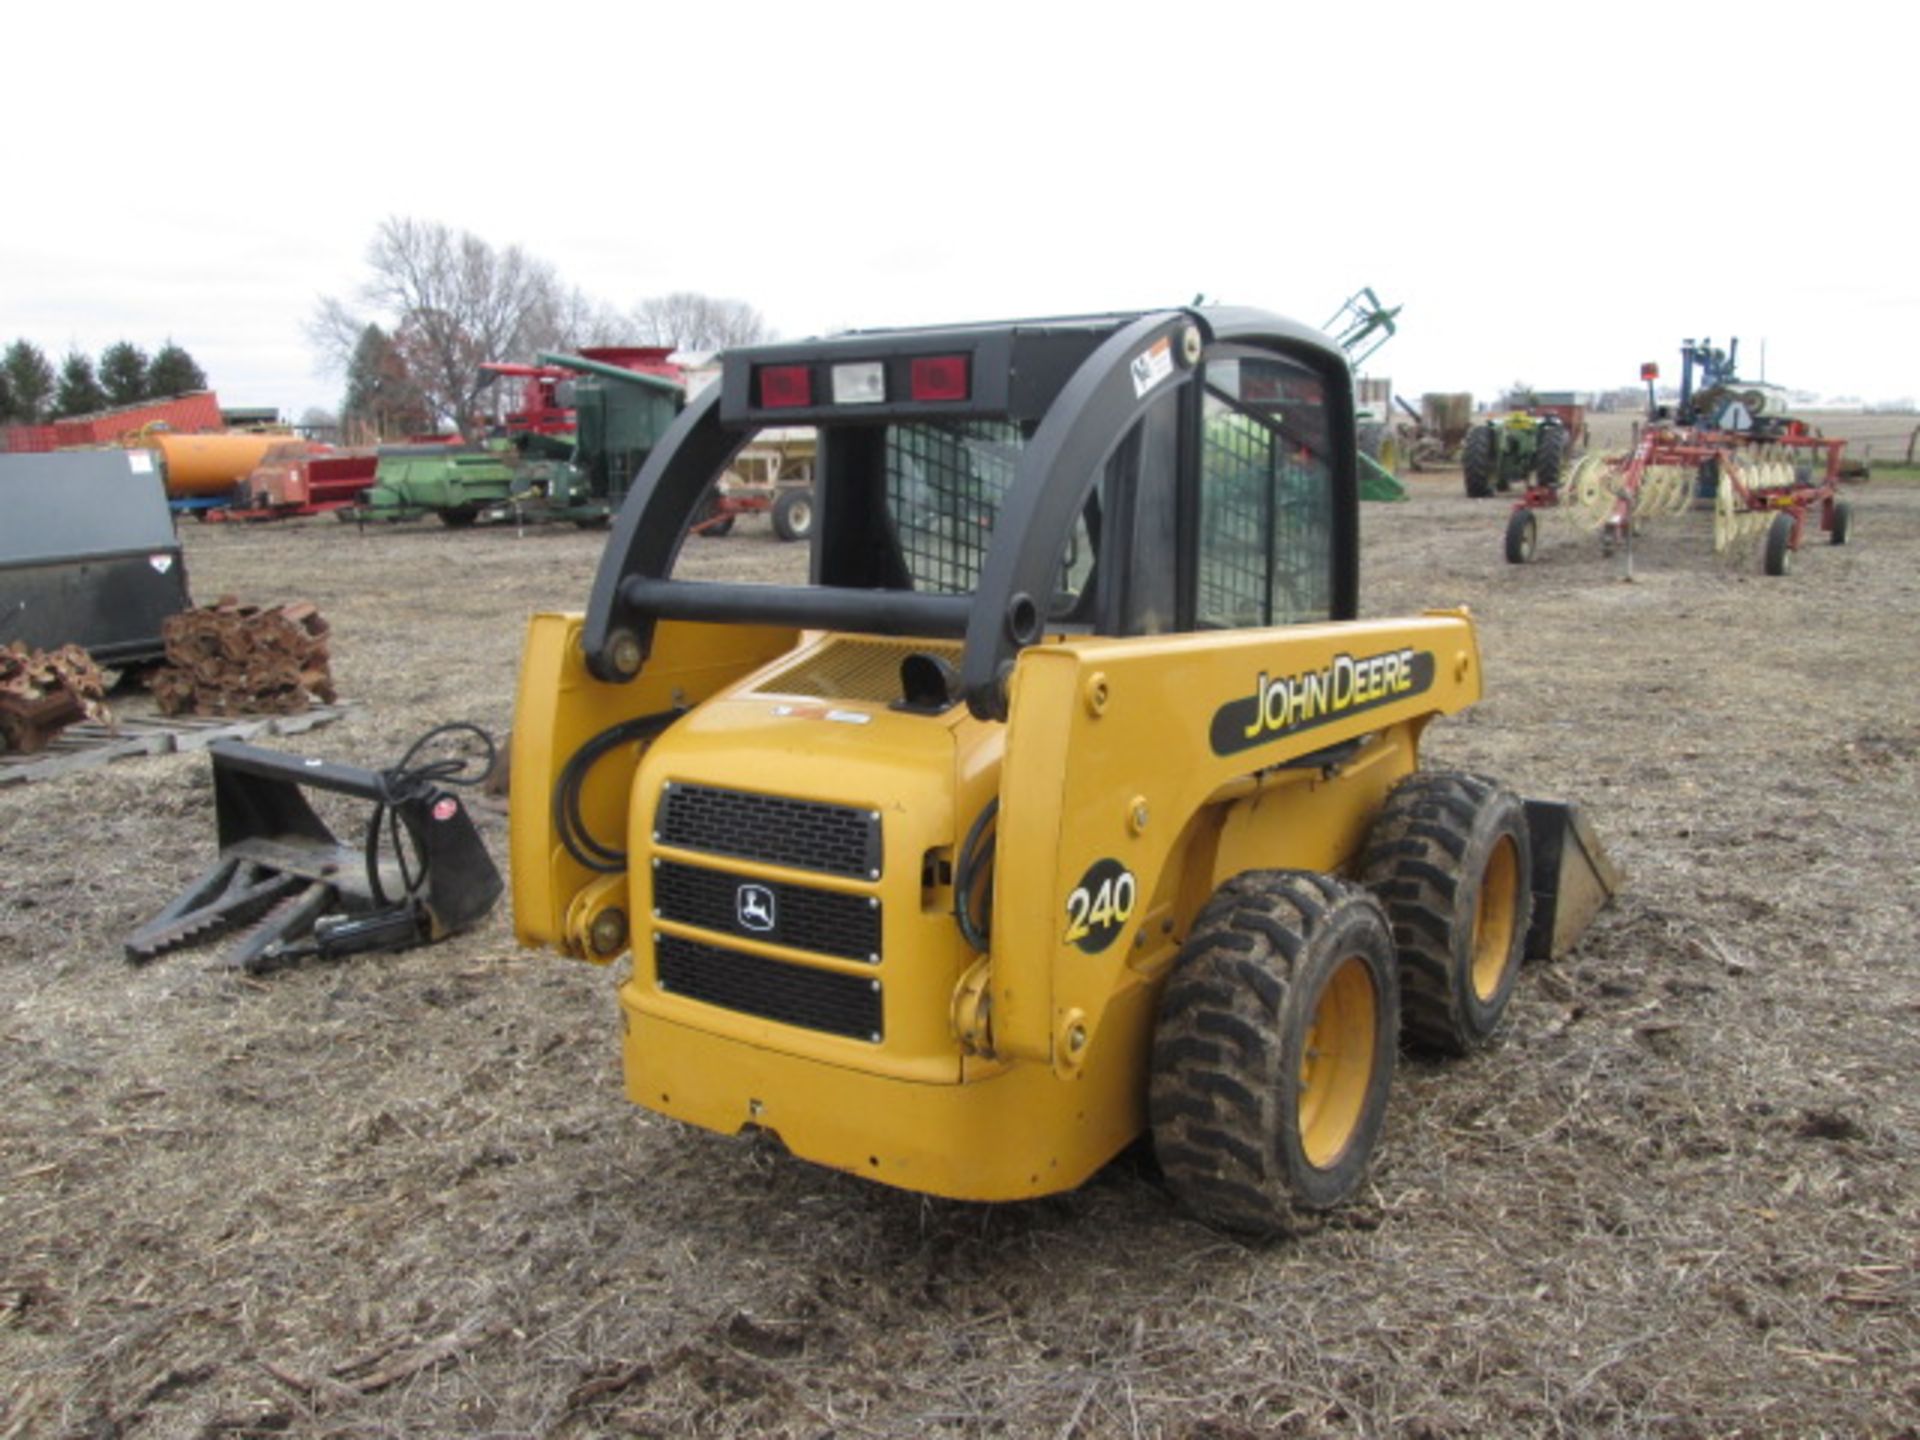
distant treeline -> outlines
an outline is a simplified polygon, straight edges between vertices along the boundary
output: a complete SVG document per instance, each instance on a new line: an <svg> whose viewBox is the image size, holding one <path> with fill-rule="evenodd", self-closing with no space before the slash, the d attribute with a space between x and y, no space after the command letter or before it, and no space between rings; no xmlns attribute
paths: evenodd
<svg viewBox="0 0 1920 1440"><path fill-rule="evenodd" d="M79 350L70 351L56 372L41 349L26 339L12 342L0 357L0 424L38 424L209 387L207 377L188 352L169 339L150 357L133 343L123 340L103 350L97 361Z"/></svg>

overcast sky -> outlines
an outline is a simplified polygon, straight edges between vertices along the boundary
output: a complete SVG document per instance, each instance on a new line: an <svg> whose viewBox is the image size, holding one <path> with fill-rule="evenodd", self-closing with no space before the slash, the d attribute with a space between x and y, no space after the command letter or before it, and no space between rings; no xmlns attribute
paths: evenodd
<svg viewBox="0 0 1920 1440"><path fill-rule="evenodd" d="M26 336L53 359L127 338L150 351L170 337L195 355L228 405L335 406L342 382L320 370L303 328L321 295L353 296L376 223L389 214L441 222L548 260L566 281L618 307L681 288L748 301L786 338L844 328L1184 304L1197 292L1320 324L1360 285L1403 307L1400 333L1368 368L1406 391L1468 389L1484 400L1516 378L1546 389L1629 386L1649 358L1675 377L1683 337L1741 337L1742 373L1802 388L1874 401L1920 394L1920 273L1914 264L1917 122L1911 76L1920 22L1909 5L1639 5L1541 6L896 3L892 4L222 5L12 6L0 153L0 345Z"/></svg>

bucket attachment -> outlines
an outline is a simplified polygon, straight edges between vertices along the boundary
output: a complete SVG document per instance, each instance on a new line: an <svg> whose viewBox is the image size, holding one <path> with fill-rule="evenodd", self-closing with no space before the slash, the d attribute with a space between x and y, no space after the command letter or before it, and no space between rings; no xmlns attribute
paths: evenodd
<svg viewBox="0 0 1920 1440"><path fill-rule="evenodd" d="M210 745L220 854L214 865L175 900L133 932L124 944L129 961L139 963L239 926L255 926L226 958L229 966L257 973L308 954L332 957L368 950L396 949L442 938L481 921L501 893L502 881L463 803L429 775L372 771L234 742ZM375 804L363 845L342 845L301 793L303 786L349 796ZM381 856L382 829L392 839L391 854Z"/></svg>
<svg viewBox="0 0 1920 1440"><path fill-rule="evenodd" d="M1578 807L1570 803L1529 799L1524 802L1531 840L1533 909L1525 953L1529 959L1556 959L1575 945L1594 916L1620 890L1625 878L1605 854L1592 827Z"/></svg>

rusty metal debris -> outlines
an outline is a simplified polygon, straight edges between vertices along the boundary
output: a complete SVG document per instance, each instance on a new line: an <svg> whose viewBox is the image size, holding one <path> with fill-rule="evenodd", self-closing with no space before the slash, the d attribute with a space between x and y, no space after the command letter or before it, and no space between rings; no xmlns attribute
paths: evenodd
<svg viewBox="0 0 1920 1440"><path fill-rule="evenodd" d="M72 644L51 651L35 650L15 641L0 649L0 748L30 753L41 751L63 727L84 719L111 725L111 714L104 702L107 685L103 675L84 649Z"/></svg>
<svg viewBox="0 0 1920 1440"><path fill-rule="evenodd" d="M336 698L329 665L328 625L311 604L299 602L265 608L241 605L234 597L224 596L214 604L169 617L162 628L167 662L150 675L147 682L163 713L217 716L254 713L290 714Z"/></svg>

